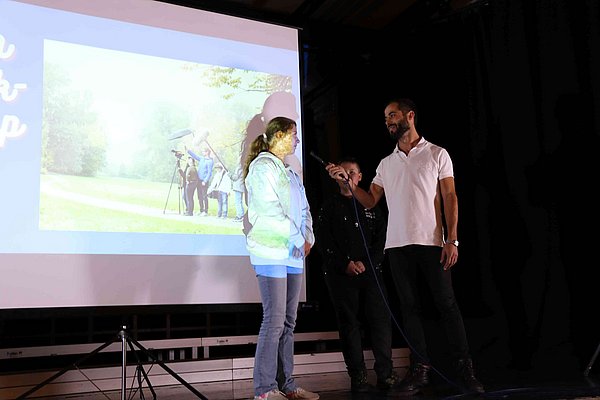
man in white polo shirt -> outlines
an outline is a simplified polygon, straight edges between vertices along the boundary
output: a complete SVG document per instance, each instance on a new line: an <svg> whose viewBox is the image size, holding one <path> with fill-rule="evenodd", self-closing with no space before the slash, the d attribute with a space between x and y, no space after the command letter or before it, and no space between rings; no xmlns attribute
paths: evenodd
<svg viewBox="0 0 600 400"><path fill-rule="evenodd" d="M409 99L396 99L389 102L385 109L385 122L391 138L397 143L392 153L380 161L368 193L348 179L345 170L338 165L330 164L326 168L332 178L347 182L359 202L366 208L373 208L385 194L389 212L385 249L388 254L392 276L400 301L404 330L411 352L411 367L397 389L408 394L415 394L428 384L431 365L428 354L421 314L421 295L416 282L418 274L425 278L434 302L440 314L443 327L454 358L460 383L465 392L484 392L483 386L475 377L468 343L461 313L455 298L451 277L450 268L457 262L458 256L457 226L458 222L458 205L454 182L452 161L446 150L425 140L416 130L417 106Z"/></svg>

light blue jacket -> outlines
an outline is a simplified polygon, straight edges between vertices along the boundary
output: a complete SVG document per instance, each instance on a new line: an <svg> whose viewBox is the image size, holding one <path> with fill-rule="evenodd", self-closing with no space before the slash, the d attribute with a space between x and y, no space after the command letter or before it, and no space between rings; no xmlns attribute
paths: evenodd
<svg viewBox="0 0 600 400"><path fill-rule="evenodd" d="M303 268L303 259L291 257L294 246L303 250L305 241L312 245L315 241L312 224L312 217L301 178L290 168L285 166L281 160L269 152L262 152L251 162L245 182L248 194L248 216L251 227L246 237L246 245L251 257L253 265L262 264L278 264L291 266L299 268Z"/></svg>
<svg viewBox="0 0 600 400"><path fill-rule="evenodd" d="M212 176L214 164L214 160L212 158L198 155L191 150L188 149L188 154L198 161L198 175L200 180L207 183L209 182Z"/></svg>

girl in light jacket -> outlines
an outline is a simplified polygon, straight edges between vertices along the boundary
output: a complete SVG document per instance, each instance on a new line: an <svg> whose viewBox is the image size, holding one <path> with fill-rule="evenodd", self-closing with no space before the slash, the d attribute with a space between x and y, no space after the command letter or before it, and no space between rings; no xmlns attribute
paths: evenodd
<svg viewBox="0 0 600 400"><path fill-rule="evenodd" d="M270 399L318 399L319 395L296 386L293 377L294 331L301 287L304 261L314 243L311 215L301 177L282 162L286 155L293 154L298 143L296 124L293 120L283 117L275 117L267 124L266 131L253 141L245 165L245 183L248 194L248 216L249 228L246 232L246 244L258 281L263 311L263 318L258 337L253 377L255 400Z"/></svg>

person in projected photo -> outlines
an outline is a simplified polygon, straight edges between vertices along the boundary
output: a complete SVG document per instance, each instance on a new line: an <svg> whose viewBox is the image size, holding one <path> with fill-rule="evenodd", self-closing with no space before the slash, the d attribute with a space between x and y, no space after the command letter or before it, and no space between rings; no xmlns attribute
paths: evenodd
<svg viewBox="0 0 600 400"><path fill-rule="evenodd" d="M446 150L425 140L416 130L417 110L415 103L409 99L395 99L388 103L384 111L385 123L390 136L396 145L392 153L380 161L368 192L356 185L342 166L330 164L326 167L331 177L339 181L348 183L358 201L366 208L373 208L385 194L389 212L385 246L389 259L391 275L399 298L405 336L411 350L409 371L397 388L400 392L415 394L428 384L431 367L424 331L421 312L421 297L427 295L419 292L417 277L423 277L439 313L441 324L448 342L458 378L465 391L481 393L485 391L483 385L476 379L462 316L452 287L451 270L458 260L458 204L455 186L452 161Z"/></svg>
<svg viewBox="0 0 600 400"><path fill-rule="evenodd" d="M268 122L265 132L257 137L252 143L244 167L245 184L248 196L248 207L247 212L249 227L246 231L246 246L257 277L262 304L263 316L257 343L253 376L255 400L272 399L318 399L319 395L298 387L293 379L294 355L294 331L303 277L304 259L309 253L314 242L312 227L312 217L302 181L299 175L284 163L285 156L294 153L298 143L296 123L287 117L276 117Z"/></svg>
<svg viewBox="0 0 600 400"><path fill-rule="evenodd" d="M338 180L339 192L327 198L320 209L315 226L316 243L323 258L323 272L336 315L343 356L350 379L352 392L368 392L371 388L368 383L361 336L361 316L365 315L370 336L370 344L375 360L374 368L377 378L377 389L388 390L397 383L399 377L393 372L392 351L392 335L391 316L387 304L387 294L382 269L384 254L386 223L385 217L378 206L368 209L361 206L354 198L349 186L344 182ZM362 179L362 174L358 162L353 158L344 158L338 164L345 172L356 187Z"/></svg>
<svg viewBox="0 0 600 400"><path fill-rule="evenodd" d="M217 218L221 218L226 219L228 214L228 199L232 184L229 174L221 163L217 163L214 168L213 178L209 187L208 192L209 197L217 199L218 207L217 214Z"/></svg>
<svg viewBox="0 0 600 400"><path fill-rule="evenodd" d="M191 150L185 147L186 152L198 162L197 168L199 181L197 188L200 212L201 217L208 215L208 190L210 181L213 173L214 161L211 156L211 150L207 147L203 147L200 156L195 153Z"/></svg>
<svg viewBox="0 0 600 400"><path fill-rule="evenodd" d="M185 216L193 216L194 206L194 195L198 189L199 179L196 165L194 157L188 156L186 165L184 169L179 168L178 170L182 180L183 198L185 206Z"/></svg>
<svg viewBox="0 0 600 400"><path fill-rule="evenodd" d="M234 199L236 214L234 221L242 221L245 213L244 204L245 185L244 184L244 171L242 165L238 165L235 170L231 175L232 185L232 190L234 194Z"/></svg>

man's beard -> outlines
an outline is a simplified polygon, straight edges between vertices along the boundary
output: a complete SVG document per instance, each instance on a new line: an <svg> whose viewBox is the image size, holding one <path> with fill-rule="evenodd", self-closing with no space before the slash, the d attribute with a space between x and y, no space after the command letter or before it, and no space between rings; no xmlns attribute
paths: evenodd
<svg viewBox="0 0 600 400"><path fill-rule="evenodd" d="M409 131L410 127L407 121L403 120L393 124L396 126L396 130L394 132L390 132L390 136L394 141L398 141L405 133ZM388 129L389 131L389 126Z"/></svg>

